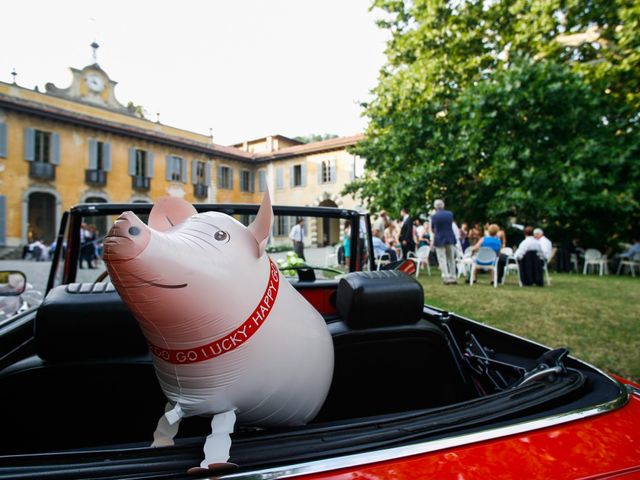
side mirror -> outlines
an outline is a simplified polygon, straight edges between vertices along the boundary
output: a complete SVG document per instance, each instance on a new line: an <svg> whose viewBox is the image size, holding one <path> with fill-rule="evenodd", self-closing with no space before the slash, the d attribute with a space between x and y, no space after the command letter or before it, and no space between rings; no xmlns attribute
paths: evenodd
<svg viewBox="0 0 640 480"><path fill-rule="evenodd" d="M0 297L7 296L20 296L25 290L27 285L26 276L22 271L0 271Z"/></svg>

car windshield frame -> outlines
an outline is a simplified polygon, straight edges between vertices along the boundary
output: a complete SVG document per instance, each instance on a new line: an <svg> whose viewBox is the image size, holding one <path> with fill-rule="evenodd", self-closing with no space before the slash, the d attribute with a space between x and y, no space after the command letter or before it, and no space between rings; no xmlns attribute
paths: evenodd
<svg viewBox="0 0 640 480"><path fill-rule="evenodd" d="M80 251L80 231L83 218L89 216L109 216L118 215L126 211L130 211L138 215L148 215L153 207L154 203L84 203L73 206L69 211L64 213L56 240L60 246L66 241L66 257L64 261L61 281L56 282L56 278L62 256L61 249L56 249L53 259L45 295L56 285L72 283L76 281ZM351 236L349 264L346 272L351 272L366 269L375 270L375 263L373 255L363 255L361 251L372 252L371 226L368 213L362 213L355 210L329 207L304 207L280 205L272 205L274 216L293 216L342 219L350 221L351 227L350 238ZM192 204L198 213L213 211L233 215L255 215L261 206L257 204ZM365 244L352 240L360 238L365 239Z"/></svg>

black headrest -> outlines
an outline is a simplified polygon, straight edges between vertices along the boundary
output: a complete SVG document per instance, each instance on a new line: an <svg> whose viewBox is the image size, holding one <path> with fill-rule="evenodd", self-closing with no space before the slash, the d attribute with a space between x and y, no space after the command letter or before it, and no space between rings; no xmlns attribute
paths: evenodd
<svg viewBox="0 0 640 480"><path fill-rule="evenodd" d="M347 274L340 280L337 292L336 305L340 315L350 328L368 328L385 326L413 324L419 321L423 312L424 294L422 286L415 279L397 271L375 271L373 272L355 272Z"/></svg>
<svg viewBox="0 0 640 480"><path fill-rule="evenodd" d="M45 360L77 360L141 355L147 353L147 345L136 321L115 290L111 283L77 283L59 286L51 290L37 311L34 334L37 354Z"/></svg>

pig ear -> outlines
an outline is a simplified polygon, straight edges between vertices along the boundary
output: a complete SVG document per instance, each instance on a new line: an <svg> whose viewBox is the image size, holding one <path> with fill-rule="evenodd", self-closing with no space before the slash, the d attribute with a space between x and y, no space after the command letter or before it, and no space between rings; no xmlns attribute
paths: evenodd
<svg viewBox="0 0 640 480"><path fill-rule="evenodd" d="M155 203L150 213L148 223L151 228L160 231L165 231L173 226L178 224L197 213L196 209L192 205L181 198L173 197L163 197Z"/></svg>
<svg viewBox="0 0 640 480"><path fill-rule="evenodd" d="M252 234L256 240L258 247L258 257L263 256L273 223L273 213L272 206L268 189L264 193L263 199L255 220L248 227L248 229Z"/></svg>

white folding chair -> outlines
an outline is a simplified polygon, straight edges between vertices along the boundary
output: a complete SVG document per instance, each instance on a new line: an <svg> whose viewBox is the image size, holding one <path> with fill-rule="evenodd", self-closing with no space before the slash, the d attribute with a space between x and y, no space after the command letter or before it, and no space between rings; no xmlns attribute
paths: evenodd
<svg viewBox="0 0 640 480"><path fill-rule="evenodd" d="M382 265L386 265L386 264L390 263L390 258L391 260L390 254L385 252L386 253L379 253L375 255L375 258L376 270L380 270Z"/></svg>
<svg viewBox="0 0 640 480"><path fill-rule="evenodd" d="M520 277L519 264L514 254L513 249L509 247L505 247L500 252L507 256L502 279L502 284L504 285L507 277L511 272L515 272L518 280L519 286L522 287L522 282Z"/></svg>
<svg viewBox="0 0 640 480"><path fill-rule="evenodd" d="M557 247L553 247L549 259L544 258L543 261L543 272L545 276L547 283L548 286L551 286L551 278L548 271L548 265L553 259L557 251Z"/></svg>
<svg viewBox="0 0 640 480"><path fill-rule="evenodd" d="M473 254L472 247L467 247L463 253L456 258L456 264L458 277L463 277L467 276L471 269L471 266L473 262ZM458 255L459 253L457 249Z"/></svg>
<svg viewBox="0 0 640 480"><path fill-rule="evenodd" d="M623 257L618 266L616 274L619 275L624 267L627 267L632 276L635 277L635 270L637 267L640 273L640 253L635 253L631 258L627 258Z"/></svg>
<svg viewBox="0 0 640 480"><path fill-rule="evenodd" d="M412 252L408 252L408 259L413 261L416 265L416 277L418 277L420 272L420 268L422 263L426 264L427 271L429 276L431 276L431 274L429 262L430 246L423 246L418 249L416 253Z"/></svg>
<svg viewBox="0 0 640 480"><path fill-rule="evenodd" d="M587 274L589 266L598 267L600 277L604 274L605 270L605 264L606 260L598 249L587 249L584 254L584 262L583 275Z"/></svg>
<svg viewBox="0 0 640 480"><path fill-rule="evenodd" d="M498 256L494 250L488 247L480 247L476 255L473 260L471 267L470 285L473 285L475 273L477 269L492 270L493 272L493 280L494 288L497 288L497 268Z"/></svg>

